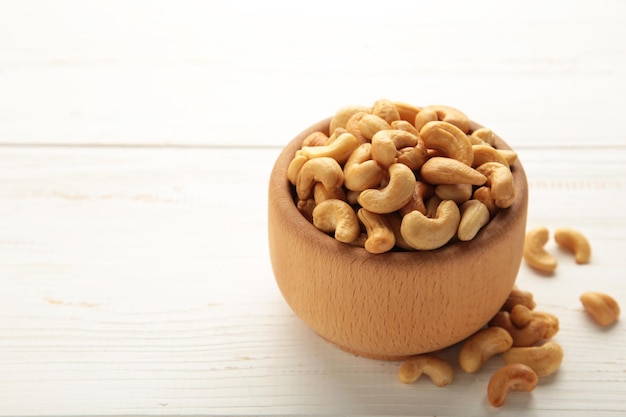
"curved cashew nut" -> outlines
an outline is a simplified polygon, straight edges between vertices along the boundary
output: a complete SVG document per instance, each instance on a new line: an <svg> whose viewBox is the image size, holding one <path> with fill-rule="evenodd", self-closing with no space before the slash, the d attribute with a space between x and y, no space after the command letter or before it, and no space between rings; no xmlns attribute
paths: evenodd
<svg viewBox="0 0 626 417"><path fill-rule="evenodd" d="M530 310L533 310L536 306L533 294L530 292L522 290L515 286L511 291L507 299L501 309L502 310L510 312L516 305L522 305L526 307Z"/></svg>
<svg viewBox="0 0 626 417"><path fill-rule="evenodd" d="M384 171L377 162L371 159L371 151L372 147L371 143L364 143L357 148L349 157L344 166L344 185L348 190L357 191L362 191L369 188L377 187L383 179Z"/></svg>
<svg viewBox="0 0 626 417"><path fill-rule="evenodd" d="M512 171L506 166L497 162L486 162L477 167L476 170L487 176L487 184L491 189L492 196L495 201L497 206L501 208L507 208L512 204L515 193Z"/></svg>
<svg viewBox="0 0 626 417"><path fill-rule="evenodd" d="M316 183L313 187L313 199L317 205L323 201L331 199L338 199L346 201L346 195L344 190L340 187L326 189L322 183Z"/></svg>
<svg viewBox="0 0 626 417"><path fill-rule="evenodd" d="M549 239L549 233L548 228L541 226L532 229L527 232L525 237L523 249L523 256L528 265L538 270L550 273L556 269L558 263L556 258L545 250L544 246Z"/></svg>
<svg viewBox="0 0 626 417"><path fill-rule="evenodd" d="M487 395L489 403L494 407L499 407L504 405L507 394L511 391L518 391L529 392L535 389L538 382L538 377L534 370L528 366L523 364L508 364L496 371L492 376L488 384Z"/></svg>
<svg viewBox="0 0 626 417"><path fill-rule="evenodd" d="M553 324L547 320L537 318L529 321L524 327L518 327L512 322L511 313L504 311L499 311L489 322L489 327L501 327L508 331L513 340L513 346L520 347L531 346L549 336L554 334Z"/></svg>
<svg viewBox="0 0 626 417"><path fill-rule="evenodd" d="M302 167L309 159L309 158L304 155L298 150L295 155L293 159L291 160L287 170L287 177L291 184L296 185L298 175Z"/></svg>
<svg viewBox="0 0 626 417"><path fill-rule="evenodd" d="M368 252L376 254L386 252L392 249L395 245L395 236L390 224L383 215L371 212L361 207L356 214L366 229L367 237L364 247Z"/></svg>
<svg viewBox="0 0 626 417"><path fill-rule="evenodd" d="M472 145L474 158L471 166L475 168L487 162L497 162L509 168L509 164L503 154L491 146L484 144L480 144L476 145Z"/></svg>
<svg viewBox="0 0 626 417"><path fill-rule="evenodd" d="M487 177L481 173L467 165L455 159L444 157L430 157L421 167L420 174L423 179L432 184L460 184L483 185L487 181Z"/></svg>
<svg viewBox="0 0 626 417"><path fill-rule="evenodd" d="M468 373L472 373L477 372L492 356L506 351L511 348L513 341L510 335L505 329L498 327L490 327L479 331L464 341L459 353L459 364L462 370Z"/></svg>
<svg viewBox="0 0 626 417"><path fill-rule="evenodd" d="M348 243L354 241L360 235L360 226L356 214L350 205L344 201L336 199L329 199L320 203L313 209L312 216L315 227L326 233L334 233L334 238L341 242Z"/></svg>
<svg viewBox="0 0 626 417"><path fill-rule="evenodd" d="M428 154L425 145L422 140L418 139L418 144L412 147L407 147L399 149L397 157L397 161L406 165L414 172L420 170L423 165L428 159Z"/></svg>
<svg viewBox="0 0 626 417"><path fill-rule="evenodd" d="M306 200L311 194L314 183L321 182L326 189L340 188L344 181L344 176L342 168L336 160L330 157L320 157L306 161L302 166L297 177L296 184L296 190L299 200Z"/></svg>
<svg viewBox="0 0 626 417"><path fill-rule="evenodd" d="M354 135L357 139L360 144L369 142L369 139L364 136L359 127L359 123L364 116L369 114L369 111L359 111L351 116L348 120L345 127L346 131Z"/></svg>
<svg viewBox="0 0 626 417"><path fill-rule="evenodd" d="M495 140L492 130L488 128L483 127L478 129L474 131L470 134L470 141L474 144L487 144L493 147Z"/></svg>
<svg viewBox="0 0 626 417"><path fill-rule="evenodd" d="M359 143L355 136L350 133L346 132L337 137L335 140L324 146L305 146L301 148L300 153L310 159L324 157L330 157L336 160L340 165L346 162L350 155L359 145Z"/></svg>
<svg viewBox="0 0 626 417"><path fill-rule="evenodd" d="M435 187L435 194L443 200L451 200L458 204L462 204L468 201L472 195L473 188L471 184L466 184L460 183L458 184L440 184Z"/></svg>
<svg viewBox="0 0 626 417"><path fill-rule="evenodd" d="M415 128L415 126L409 122L405 120L396 120L390 123L390 125L391 129L396 130L400 130L405 131L411 133L417 137L419 137L419 130Z"/></svg>
<svg viewBox="0 0 626 417"><path fill-rule="evenodd" d="M386 130L391 128L388 122L382 118L376 115L372 114L364 114L358 122L358 127L361 132L366 139L371 140L375 133L381 130Z"/></svg>
<svg viewBox="0 0 626 417"><path fill-rule="evenodd" d="M372 212L381 214L388 213L398 210L408 202L412 196L415 186L416 181L414 173L407 166L400 163L394 163L389 168L389 182L383 189L368 189L363 191L359 194L358 201L362 207Z"/></svg>
<svg viewBox="0 0 626 417"><path fill-rule="evenodd" d="M431 185L425 182L421 181L416 181L414 191L411 198L400 210L401 217L409 213L414 210L416 210L426 215L426 209L425 202L429 197L433 195L434 189Z"/></svg>
<svg viewBox="0 0 626 417"><path fill-rule="evenodd" d="M400 120L400 115L398 110L392 101L385 99L381 99L376 101L372 107L371 113L380 117L388 123L398 120Z"/></svg>
<svg viewBox="0 0 626 417"><path fill-rule="evenodd" d="M418 137L409 132L401 130L387 129L389 130L381 130L375 133L371 140L371 150L372 158L376 161L384 168L389 167L396 159L397 150L401 148L412 147L416 146L418 143Z"/></svg>
<svg viewBox="0 0 626 417"><path fill-rule="evenodd" d="M489 222L490 216L488 209L484 204L477 200L469 200L462 204L460 209L461 217L457 234L460 241L468 241L474 238L481 228Z"/></svg>
<svg viewBox="0 0 626 417"><path fill-rule="evenodd" d="M458 206L452 200L444 200L438 207L436 213L436 217L431 219L418 211L413 211L405 215L402 221L401 228L401 233L407 243L417 250L427 250L439 248L447 243L456 234L460 220L460 212Z"/></svg>
<svg viewBox="0 0 626 417"><path fill-rule="evenodd" d="M584 308L598 324L604 327L608 326L614 323L618 320L620 313L620 308L616 300L608 294L590 291L584 293L580 296L580 300Z"/></svg>
<svg viewBox="0 0 626 417"><path fill-rule="evenodd" d="M359 105L351 105L339 109L332 118L330 122L330 126L329 130L331 135L338 127L345 128L349 119L355 114L361 112L368 113L372 110L368 107Z"/></svg>
<svg viewBox="0 0 626 417"><path fill-rule="evenodd" d="M520 347L511 348L503 354L503 359L506 364L510 364L517 363L526 365L534 370L538 377L545 377L555 372L561 365L563 358L563 351L560 345L553 341L549 341L540 346Z"/></svg>
<svg viewBox="0 0 626 417"><path fill-rule="evenodd" d="M417 116L419 118L419 114L425 111L429 113L434 112L437 118L437 120L449 123L460 129L464 134L469 132L470 128L470 120L464 113L454 107L442 105L430 105L423 108Z"/></svg>
<svg viewBox="0 0 626 417"><path fill-rule="evenodd" d="M472 166L473 156L473 149L470 141L466 134L453 124L441 121L430 121L423 126L420 130L420 136L423 140L428 148L432 148L441 152L446 156L460 161L469 166Z"/></svg>
<svg viewBox="0 0 626 417"><path fill-rule="evenodd" d="M590 262L591 252L591 247L589 242L585 236L580 231L570 228L557 228L554 233L554 239L559 246L566 248L573 252L574 251L576 263L583 264Z"/></svg>
<svg viewBox="0 0 626 417"><path fill-rule="evenodd" d="M491 195L491 191L489 187L485 186L481 186L474 191L473 195L473 199L480 201L486 206L489 211L491 218L495 215L499 208L496 204L495 201Z"/></svg>
<svg viewBox="0 0 626 417"><path fill-rule="evenodd" d="M430 122L438 121L438 117L436 112L432 109L425 107L420 110L416 115L414 119L414 124L417 130L422 130L423 126Z"/></svg>
<svg viewBox="0 0 626 417"><path fill-rule="evenodd" d="M516 327L521 329L531 325L532 321L540 321L546 324L543 333L543 338L548 339L554 337L559 330L559 322L558 317L550 313L535 311L530 309L524 305L518 304L511 309L510 316L511 323Z"/></svg>
<svg viewBox="0 0 626 417"><path fill-rule="evenodd" d="M425 354L412 357L406 360L401 366L399 370L398 377L401 382L407 384L415 382L422 374L428 375L434 384L441 387L451 383L454 375L452 367L444 360L433 355L427 355Z"/></svg>
<svg viewBox="0 0 626 417"><path fill-rule="evenodd" d="M315 131L310 134L304 139L302 143L302 147L307 146L323 146L328 142L329 138L326 134L320 131Z"/></svg>
<svg viewBox="0 0 626 417"><path fill-rule="evenodd" d="M420 112L420 108L410 104L402 102L393 102L398 112L401 119L410 123L414 124L415 119L416 115Z"/></svg>

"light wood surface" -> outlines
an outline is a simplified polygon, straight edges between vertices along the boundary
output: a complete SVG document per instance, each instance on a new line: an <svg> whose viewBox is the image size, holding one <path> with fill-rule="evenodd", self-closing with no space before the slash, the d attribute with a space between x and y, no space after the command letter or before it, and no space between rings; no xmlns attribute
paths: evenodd
<svg viewBox="0 0 626 417"><path fill-rule="evenodd" d="M588 290L607 291L625 307L626 141L621 124L626 102L626 3L617 0L569 2L512 1L444 2L317 2L307 5L278 2L58 1L0 1L0 416L253 415L623 416L626 412L626 333L622 320L609 329L599 329L583 312L578 296ZM300 131L344 104L369 104L382 97L415 104L452 104L500 134L521 156L529 182L528 225L569 226L585 232L593 246L592 263L581 266L552 242L547 246L560 260L555 276L541 276L522 264L517 284L535 293L537 308L558 315L562 327L556 338L566 353L561 370L540 382L534 393L512 393L503 409L492 409L485 400L488 377L502 362L496 358L476 375L464 374L455 363L458 347L442 353L455 367L454 383L438 389L425 378L409 386L397 381L398 364L354 357L321 340L292 313L277 288L270 265L267 232L267 188L272 165L284 145Z"/></svg>

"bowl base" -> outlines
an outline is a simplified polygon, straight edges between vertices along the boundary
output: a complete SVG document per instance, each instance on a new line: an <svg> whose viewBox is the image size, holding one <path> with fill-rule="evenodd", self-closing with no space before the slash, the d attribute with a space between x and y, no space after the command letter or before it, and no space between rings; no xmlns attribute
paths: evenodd
<svg viewBox="0 0 626 417"><path fill-rule="evenodd" d="M366 352L359 351L336 343L331 341L324 337L318 334L321 338L330 344L346 352L356 356L365 358L369 359L387 361L403 361L415 355L383 355Z"/></svg>

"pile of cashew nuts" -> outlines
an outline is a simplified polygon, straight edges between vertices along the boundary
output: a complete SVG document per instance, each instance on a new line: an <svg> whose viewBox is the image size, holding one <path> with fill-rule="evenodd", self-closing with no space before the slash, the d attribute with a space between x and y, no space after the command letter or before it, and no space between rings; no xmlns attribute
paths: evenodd
<svg viewBox="0 0 626 417"><path fill-rule="evenodd" d="M472 374L477 372L493 357L500 354L504 362L492 375L487 385L487 399L494 408L503 406L509 391L532 392L541 378L551 375L558 370L563 360L563 349L553 338L559 330L559 320L554 314L535 310L536 304L532 293L514 287L500 310L487 325L461 343L458 355L458 365L464 372ZM454 375L453 367L447 362L434 354L422 354L407 359L401 366L398 373L399 380L406 384L415 382L421 375L426 374L436 386L445 386L452 383ZM620 310L617 300L607 294L588 290L579 297L583 308L600 327L609 327L619 319ZM537 227L527 232L524 256L529 265L542 272L552 272L556 267L556 259L544 249L550 235L546 227ZM578 264L589 263L591 247L586 237L576 229L560 228L555 231L555 239L559 245L573 252Z"/></svg>
<svg viewBox="0 0 626 417"><path fill-rule="evenodd" d="M382 99L375 102L372 107L352 106L341 108L330 121L329 136L322 132L315 132L306 137L288 167L288 179L295 187L298 209L319 229L334 236L338 241L361 246L371 253L382 253L392 250L432 250L443 246L455 239L466 241L473 239L498 211L510 207L515 199L515 189L510 164L518 157L514 151L494 148L494 135L490 129L482 128L471 131L471 123L467 116L454 107L434 105L420 108L404 103Z"/></svg>

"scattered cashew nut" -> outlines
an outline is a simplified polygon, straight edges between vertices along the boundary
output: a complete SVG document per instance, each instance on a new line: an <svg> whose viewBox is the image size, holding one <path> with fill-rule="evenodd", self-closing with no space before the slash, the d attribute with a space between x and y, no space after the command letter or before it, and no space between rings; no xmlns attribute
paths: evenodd
<svg viewBox="0 0 626 417"><path fill-rule="evenodd" d="M452 367L444 360L433 355L424 354L412 357L406 360L401 366L399 370L398 377L401 382L407 384L415 382L422 374L428 375L434 384L441 387L445 386L451 383L454 375Z"/></svg>
<svg viewBox="0 0 626 417"><path fill-rule="evenodd" d="M615 299L609 295L604 293L590 291L584 293L580 296L580 300L584 308L599 325L605 327L610 326L618 320L620 313L620 309L619 305Z"/></svg>
<svg viewBox="0 0 626 417"><path fill-rule="evenodd" d="M528 265L540 271L551 273L556 269L558 261L555 257L545 250L544 245L549 241L549 233L548 228L541 226L529 230L526 234L523 247L523 256Z"/></svg>
<svg viewBox="0 0 626 417"><path fill-rule="evenodd" d="M563 349L559 344L553 341L549 341L540 346L520 347L514 347L503 353L503 358L506 364L510 364L517 363L526 365L534 370L538 377L545 377L555 372L561 365L563 358Z"/></svg>
<svg viewBox="0 0 626 417"><path fill-rule="evenodd" d="M479 331L465 340L461 347L459 354L459 364L462 370L468 373L473 373L478 371L485 363L489 359L495 355L506 351L511 348L513 341L508 331L500 327L489 327Z"/></svg>
<svg viewBox="0 0 626 417"><path fill-rule="evenodd" d="M580 231L570 228L557 228L554 233L554 239L559 246L566 248L573 252L574 251L576 263L581 264L585 264L590 261L591 253L591 247L588 240Z"/></svg>
<svg viewBox="0 0 626 417"><path fill-rule="evenodd" d="M517 391L530 392L534 390L538 382L538 377L534 370L527 365L515 363L506 365L497 370L492 376L488 384L487 395L489 403L494 407L501 407L505 403L507 395L511 391Z"/></svg>

